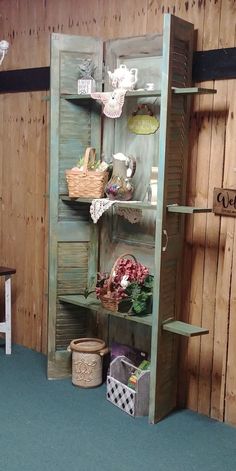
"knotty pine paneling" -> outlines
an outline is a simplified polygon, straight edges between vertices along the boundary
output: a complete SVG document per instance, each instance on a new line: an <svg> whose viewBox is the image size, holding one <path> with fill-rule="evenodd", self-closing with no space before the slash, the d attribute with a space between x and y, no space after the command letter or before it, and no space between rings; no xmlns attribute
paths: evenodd
<svg viewBox="0 0 236 471"><path fill-rule="evenodd" d="M13 341L40 351L46 335L45 329L46 305L45 291L46 287L46 260L45 255L47 222L45 217L46 213L46 203L45 199L47 167L46 123L46 102L42 100L42 93L29 94L24 93L18 94L0 95L0 101L3 106L3 113L2 132L3 140L0 149L0 158L2 170L1 181L1 265L16 267L17 273L13 277L13 291L12 295L13 309Z"/></svg>
<svg viewBox="0 0 236 471"><path fill-rule="evenodd" d="M45 299L47 263L46 250L47 236L45 193L47 186L47 118L45 102L40 101L43 94L31 93L0 96L0 176L2 203L0 218L1 263L10 263L18 269L13 282L13 315L14 340L27 346L45 351L46 309ZM179 398L181 404L186 403L189 408L236 425L235 403L236 397L236 381L235 346L236 278L235 273L236 219L207 214L186 217L186 240L183 275L184 283L182 295L182 320L199 323L210 329L210 335L182 342L180 361L180 383ZM171 0L167 2L155 0L86 0L0 0L0 25L1 37L10 41L11 48L1 70L45 66L49 65L49 45L51 32L98 36L107 39L162 31L163 13L169 12L194 23L196 31L196 51L226 47L235 47L235 30L236 4L234 0L208 0L195 2ZM191 118L188 190L188 204L212 206L212 189L222 185L236 188L235 125L236 80L205 83L205 86L218 89L217 95L196 97L193 102Z"/></svg>

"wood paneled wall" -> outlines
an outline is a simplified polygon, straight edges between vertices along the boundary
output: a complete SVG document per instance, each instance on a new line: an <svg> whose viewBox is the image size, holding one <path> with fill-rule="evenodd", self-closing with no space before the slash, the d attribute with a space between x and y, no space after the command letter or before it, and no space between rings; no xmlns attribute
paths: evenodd
<svg viewBox="0 0 236 471"><path fill-rule="evenodd" d="M47 202L46 198L48 158L47 145L47 103L42 100L44 93L0 95L0 168L1 202L0 221L1 263L15 266L17 270L13 285L13 321L14 341L37 350L45 351L46 340L47 232ZM236 424L236 218L207 215L189 216L186 220L186 244L183 277L184 287L182 295L183 304L182 319L209 328L210 334L202 338L183 341L180 358L180 404L187 398L187 407L215 418ZM170 0L166 2L154 0L43 0L0 0L0 23L1 39L7 39L12 46L1 68L7 70L49 65L49 45L51 32L98 36L108 38L138 35L162 31L163 13L169 12L194 23L197 32L196 50L204 50L236 46L236 0L203 0L193 1ZM217 94L197 97L193 102L190 136L188 203L194 205L211 206L214 186L236 188L236 80L223 81L201 84L217 89Z"/></svg>

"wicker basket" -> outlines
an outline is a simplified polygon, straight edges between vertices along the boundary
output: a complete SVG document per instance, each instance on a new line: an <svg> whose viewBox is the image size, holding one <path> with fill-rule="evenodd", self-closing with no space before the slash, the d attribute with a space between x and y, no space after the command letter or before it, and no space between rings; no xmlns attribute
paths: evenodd
<svg viewBox="0 0 236 471"><path fill-rule="evenodd" d="M66 178L68 186L69 196L73 198L84 197L100 198L104 196L104 192L105 186L108 180L108 171L97 171L88 169L88 163L94 164L95 160L96 153L94 148L88 147L85 152L84 161L83 171L75 169L66 170Z"/></svg>
<svg viewBox="0 0 236 471"><path fill-rule="evenodd" d="M115 262L112 267L108 281L107 287L100 291L102 293L99 297L100 301L101 299L102 306L108 310L113 311L118 311L119 307L119 304L121 300L114 299L112 296L111 286L113 277L113 274L120 260L125 257L131 257L137 263L137 259L131 254L129 254L125 253L117 258Z"/></svg>

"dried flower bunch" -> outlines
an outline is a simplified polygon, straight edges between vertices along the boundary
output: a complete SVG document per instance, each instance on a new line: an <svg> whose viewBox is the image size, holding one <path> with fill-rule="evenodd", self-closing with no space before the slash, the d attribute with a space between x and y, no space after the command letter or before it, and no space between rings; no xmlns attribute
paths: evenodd
<svg viewBox="0 0 236 471"><path fill-rule="evenodd" d="M96 296L99 298L109 291L109 296L120 303L121 310L123 310L122 306L122 302L125 301L125 307L128 308L129 313L133 312L137 314L146 314L148 310L149 305L151 305L153 284L153 276L149 274L149 269L139 262L138 261L125 258L121 258L116 265L111 279L109 273L102 273L98 274L96 289Z"/></svg>
<svg viewBox="0 0 236 471"><path fill-rule="evenodd" d="M93 78L94 74L96 68L92 59L87 58L85 59L80 59L79 64L79 79L89 79Z"/></svg>
<svg viewBox="0 0 236 471"><path fill-rule="evenodd" d="M108 169L108 165L106 162L96 161L92 161L94 160L88 162L88 164L87 169L89 170L104 171ZM77 163L77 167L73 167L78 169L83 172L84 168L84 164L85 156L81 157Z"/></svg>

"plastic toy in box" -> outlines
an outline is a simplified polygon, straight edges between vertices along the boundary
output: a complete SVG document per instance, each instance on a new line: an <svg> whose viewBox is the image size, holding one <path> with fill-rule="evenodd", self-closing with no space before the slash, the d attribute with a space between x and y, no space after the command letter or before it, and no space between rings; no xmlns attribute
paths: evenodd
<svg viewBox="0 0 236 471"><path fill-rule="evenodd" d="M121 356L125 356L130 362L136 366L137 366L144 360L148 360L148 356L147 352L142 351L134 347L116 342L112 342L111 345L111 361L115 359L116 357Z"/></svg>
<svg viewBox="0 0 236 471"><path fill-rule="evenodd" d="M138 380L138 379L144 370L145 371L150 370L150 362L147 360L143 360L139 366L137 367L139 368L135 368L135 372L131 374L131 375L128 381L128 386L133 389L135 390Z"/></svg>

